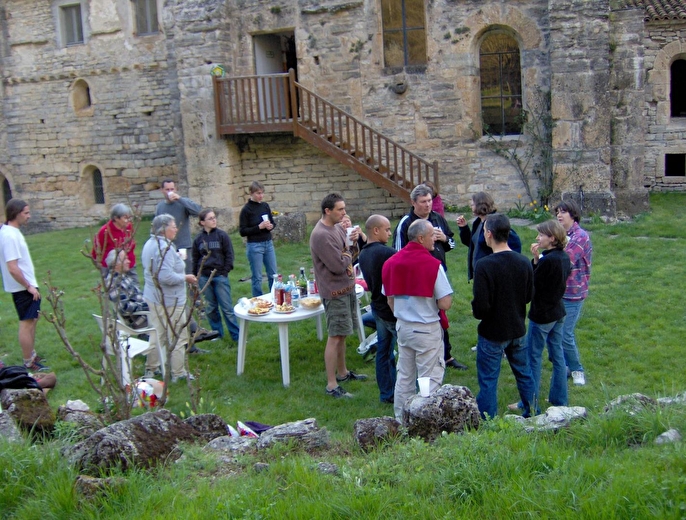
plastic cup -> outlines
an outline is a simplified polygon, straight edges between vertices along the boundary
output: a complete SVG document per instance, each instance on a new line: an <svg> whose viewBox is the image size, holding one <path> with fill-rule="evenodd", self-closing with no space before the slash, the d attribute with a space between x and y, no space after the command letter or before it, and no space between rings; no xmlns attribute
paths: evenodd
<svg viewBox="0 0 686 520"><path fill-rule="evenodd" d="M348 246L352 246L353 244L351 237L352 233L354 232L355 228L356 227L352 226L346 229L347 239L347 244Z"/></svg>
<svg viewBox="0 0 686 520"><path fill-rule="evenodd" d="M261 215L262 220L264 221L268 221L269 219L269 218L268 214L265 214Z"/></svg>
<svg viewBox="0 0 686 520"><path fill-rule="evenodd" d="M429 397L430 393L430 377L419 377L418 380L419 390L420 396L425 397Z"/></svg>

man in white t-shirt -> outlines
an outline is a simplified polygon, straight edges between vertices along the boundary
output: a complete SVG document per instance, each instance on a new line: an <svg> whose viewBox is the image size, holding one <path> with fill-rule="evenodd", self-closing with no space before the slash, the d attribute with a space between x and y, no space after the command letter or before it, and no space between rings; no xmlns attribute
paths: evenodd
<svg viewBox="0 0 686 520"><path fill-rule="evenodd" d="M32 261L25 239L19 228L27 223L31 217L29 206L25 201L13 198L7 204L5 210L7 222L0 229L0 269L2 273L4 288L6 292L11 293L19 318L19 341L22 351L24 366L32 372L50 370L42 362L42 358L36 354L34 347L36 326L40 310L41 296L39 292Z"/></svg>
<svg viewBox="0 0 686 520"><path fill-rule="evenodd" d="M387 297L389 305L397 320L396 324L398 352L397 375L394 398L394 411L396 419L401 420L404 406L408 398L415 394L417 377L429 377L431 393L442 385L445 368L443 356L443 330L438 310L446 311L451 307L453 291L440 261L431 255L435 238L433 225L428 220L418 219L408 227L408 243L399 251L385 262L382 269L382 291Z"/></svg>

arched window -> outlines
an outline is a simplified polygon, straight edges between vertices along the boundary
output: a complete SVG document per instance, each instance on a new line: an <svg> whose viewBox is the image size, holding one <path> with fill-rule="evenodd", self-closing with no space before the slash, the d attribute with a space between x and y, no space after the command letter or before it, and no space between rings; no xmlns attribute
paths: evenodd
<svg viewBox="0 0 686 520"><path fill-rule="evenodd" d="M385 66L390 68L415 67L424 67L427 62L427 51L424 4L424 0L382 0L381 5L382 11L384 59Z"/></svg>
<svg viewBox="0 0 686 520"><path fill-rule="evenodd" d="M92 176L94 199L95 204L104 204L105 202L104 190L102 176L100 170L96 168L92 171Z"/></svg>
<svg viewBox="0 0 686 520"><path fill-rule="evenodd" d="M82 79L77 79L72 86L72 99L74 110L77 112L91 108L91 101L90 88L87 82Z"/></svg>
<svg viewBox="0 0 686 520"><path fill-rule="evenodd" d="M10 184L8 180L9 179L4 178L2 182L2 185L3 199L5 206L12 197L12 192Z"/></svg>
<svg viewBox="0 0 686 520"><path fill-rule="evenodd" d="M500 135L513 135L520 134L522 129L522 99L520 53L518 44L512 36L502 33L494 33L488 35L481 44L480 56L481 103L483 126L483 134Z"/></svg>
<svg viewBox="0 0 686 520"><path fill-rule="evenodd" d="M686 117L686 60L682 59L678 59L673 62L670 68L670 95L671 117Z"/></svg>

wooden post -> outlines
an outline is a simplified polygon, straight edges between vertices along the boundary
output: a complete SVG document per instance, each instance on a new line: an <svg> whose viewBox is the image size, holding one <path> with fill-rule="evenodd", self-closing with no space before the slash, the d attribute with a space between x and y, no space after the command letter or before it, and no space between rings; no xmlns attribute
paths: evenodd
<svg viewBox="0 0 686 520"><path fill-rule="evenodd" d="M296 87L295 72L292 67L289 71L290 104L291 115L293 123L293 132L294 136L298 136L298 113L297 106Z"/></svg>

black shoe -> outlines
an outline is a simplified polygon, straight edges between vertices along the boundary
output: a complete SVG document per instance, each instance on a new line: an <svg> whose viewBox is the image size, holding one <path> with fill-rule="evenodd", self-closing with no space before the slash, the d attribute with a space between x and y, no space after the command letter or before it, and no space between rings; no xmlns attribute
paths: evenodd
<svg viewBox="0 0 686 520"><path fill-rule="evenodd" d="M208 354L212 351L199 348L194 345L188 352L190 354L197 355L204 354Z"/></svg>
<svg viewBox="0 0 686 520"><path fill-rule="evenodd" d="M460 363L453 358L450 361L446 361L446 367L450 367L454 368L458 370L466 370L469 368L465 365Z"/></svg>
<svg viewBox="0 0 686 520"><path fill-rule="evenodd" d="M358 374L350 370L349 370L347 374L342 378L336 377L337 382L344 382L354 380L363 381L368 379L368 376L363 374Z"/></svg>
<svg viewBox="0 0 686 520"><path fill-rule="evenodd" d="M349 394L351 393L345 391L341 386L338 386L332 390L329 390L327 387L326 390L327 395L331 396L337 399L344 398L352 398L354 394Z"/></svg>
<svg viewBox="0 0 686 520"><path fill-rule="evenodd" d="M219 331L213 331L215 330L210 331L203 329L199 329L199 331L195 337L195 343L203 342L204 341L210 341L220 337Z"/></svg>
<svg viewBox="0 0 686 520"><path fill-rule="evenodd" d="M389 397L391 398L384 399L380 399L380 402L383 403L390 404L394 404L394 397Z"/></svg>

